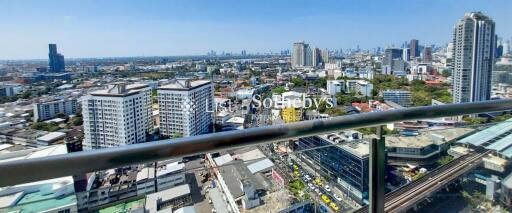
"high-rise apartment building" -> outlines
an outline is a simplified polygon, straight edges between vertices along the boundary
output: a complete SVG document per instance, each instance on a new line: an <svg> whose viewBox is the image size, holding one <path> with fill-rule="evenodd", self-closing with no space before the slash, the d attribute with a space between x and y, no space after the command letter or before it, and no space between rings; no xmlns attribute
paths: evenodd
<svg viewBox="0 0 512 213"><path fill-rule="evenodd" d="M482 101L490 99L491 91L491 76L494 60L495 48L496 44L495 37L495 22L480 12L472 12L466 14L456 25L454 30L453 39L454 48L452 65L453 67L453 101L456 103Z"/></svg>
<svg viewBox="0 0 512 213"><path fill-rule="evenodd" d="M159 117L160 119L160 135L171 137L180 136L193 136L208 133L212 130L214 105L213 92L213 85L212 81L202 80L179 79L158 88Z"/></svg>
<svg viewBox="0 0 512 213"><path fill-rule="evenodd" d="M50 72L64 72L65 70L65 64L64 57L63 55L58 53L57 50L57 45L55 44L49 44L49 67Z"/></svg>
<svg viewBox="0 0 512 213"><path fill-rule="evenodd" d="M411 40L409 46L410 44L411 59L413 59L420 56L419 45L419 41L415 39L413 39Z"/></svg>
<svg viewBox="0 0 512 213"><path fill-rule="evenodd" d="M151 133L153 129L151 102L151 90L149 86L145 84L133 84L129 85L122 83L111 85L106 89L95 91L85 96L82 100L82 111L84 123L83 125L85 134L84 149L89 150L146 142L146 135Z"/></svg>
<svg viewBox="0 0 512 213"><path fill-rule="evenodd" d="M307 44L303 42L298 42L294 43L291 61L292 68L307 67L315 66L314 65L314 61L313 63L314 57L314 53L312 49L310 48L309 44Z"/></svg>

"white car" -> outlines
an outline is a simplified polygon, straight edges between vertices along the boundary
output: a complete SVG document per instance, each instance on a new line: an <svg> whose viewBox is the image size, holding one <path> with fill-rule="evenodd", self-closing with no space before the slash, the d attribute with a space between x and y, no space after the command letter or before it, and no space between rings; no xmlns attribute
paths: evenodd
<svg viewBox="0 0 512 213"><path fill-rule="evenodd" d="M310 181L307 185L311 188L313 188L314 187L312 183Z"/></svg>
<svg viewBox="0 0 512 213"><path fill-rule="evenodd" d="M314 189L316 193L321 193L319 189L317 188Z"/></svg>
<svg viewBox="0 0 512 213"><path fill-rule="evenodd" d="M342 199L339 195L335 194L333 194L334 198L339 201L343 200Z"/></svg>
<svg viewBox="0 0 512 213"><path fill-rule="evenodd" d="M325 185L324 188L326 191L331 192L331 190L329 186L327 185Z"/></svg>

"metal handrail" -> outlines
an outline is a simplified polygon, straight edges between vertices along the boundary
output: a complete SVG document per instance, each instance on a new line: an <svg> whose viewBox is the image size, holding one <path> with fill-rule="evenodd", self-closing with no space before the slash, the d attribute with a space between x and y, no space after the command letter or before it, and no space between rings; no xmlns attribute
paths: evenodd
<svg viewBox="0 0 512 213"><path fill-rule="evenodd" d="M224 132L174 139L122 146L118 147L87 151L0 163L0 187L48 179L92 172L136 164L148 163L167 159L246 146L333 132L343 130L374 126L400 121L451 116L489 112L512 110L512 99L479 102L406 108L386 111L356 114L323 119L260 127L234 131Z"/></svg>

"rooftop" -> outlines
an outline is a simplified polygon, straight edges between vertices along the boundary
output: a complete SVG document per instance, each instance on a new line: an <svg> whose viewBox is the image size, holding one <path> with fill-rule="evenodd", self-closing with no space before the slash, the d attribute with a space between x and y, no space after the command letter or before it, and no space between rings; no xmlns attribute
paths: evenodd
<svg viewBox="0 0 512 213"><path fill-rule="evenodd" d="M328 134L324 135L320 135L319 137L323 138L325 140L329 141L334 144L339 144L336 146L344 150L360 157L365 157L369 155L369 146L368 142L364 141L353 141L353 139L344 135L338 134Z"/></svg>
<svg viewBox="0 0 512 213"><path fill-rule="evenodd" d="M52 142L52 141L64 138L66 134L62 132L51 132L47 134L36 139L39 141Z"/></svg>
<svg viewBox="0 0 512 213"><path fill-rule="evenodd" d="M463 143L475 146L481 146L487 149L496 151L496 152L501 154L508 158L512 158L512 119L496 124L481 130L469 136L457 141L459 143Z"/></svg>
<svg viewBox="0 0 512 213"><path fill-rule="evenodd" d="M458 138L474 131L474 129L468 128L449 128L451 129L438 130L434 131L422 132L417 136L407 136L409 137L401 136L386 136L386 147L400 147L415 148L419 148L431 145L436 144L440 145Z"/></svg>
<svg viewBox="0 0 512 213"><path fill-rule="evenodd" d="M170 90L189 90L194 89L201 86L206 85L211 83L211 81L207 80L197 80L193 81L188 79L176 79L175 81L163 86L160 86L159 89Z"/></svg>
<svg viewBox="0 0 512 213"><path fill-rule="evenodd" d="M107 89L99 90L91 92L90 95L97 96L126 96L138 93L141 89L146 88L149 86L146 84L142 84L138 83L134 84L116 83L118 84L109 85Z"/></svg>

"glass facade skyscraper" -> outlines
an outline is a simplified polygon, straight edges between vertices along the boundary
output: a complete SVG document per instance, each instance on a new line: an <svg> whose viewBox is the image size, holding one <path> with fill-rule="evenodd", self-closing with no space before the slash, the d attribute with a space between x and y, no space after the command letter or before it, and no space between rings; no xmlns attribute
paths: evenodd
<svg viewBox="0 0 512 213"><path fill-rule="evenodd" d="M65 64L64 57L63 55L58 53L57 50L57 45L55 44L49 44L49 71L52 72L64 72L65 70Z"/></svg>

